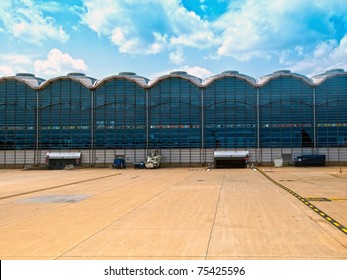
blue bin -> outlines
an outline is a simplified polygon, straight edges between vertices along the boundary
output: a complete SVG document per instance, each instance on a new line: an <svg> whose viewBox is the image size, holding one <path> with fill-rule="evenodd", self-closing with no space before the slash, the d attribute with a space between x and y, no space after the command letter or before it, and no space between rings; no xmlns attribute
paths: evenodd
<svg viewBox="0 0 347 280"><path fill-rule="evenodd" d="M125 169L125 160L121 158L116 158L118 159L114 159L114 161L113 168L120 169Z"/></svg>
<svg viewBox="0 0 347 280"><path fill-rule="evenodd" d="M295 166L325 166L326 164L326 156L324 155L303 155L297 157L295 162Z"/></svg>

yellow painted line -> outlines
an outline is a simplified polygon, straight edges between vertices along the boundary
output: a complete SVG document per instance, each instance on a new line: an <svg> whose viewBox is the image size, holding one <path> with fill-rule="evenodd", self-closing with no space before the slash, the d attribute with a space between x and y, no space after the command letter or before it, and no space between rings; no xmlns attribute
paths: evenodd
<svg viewBox="0 0 347 280"><path fill-rule="evenodd" d="M2 197L0 197L0 200L10 198L24 195L31 194L48 190L57 189L55 188L60 188L77 184L93 181L110 177L118 175L122 174L121 173L117 173L117 174L108 175L84 180L73 182L55 186L45 188L41 189L34 190L21 193L18 193Z"/></svg>
<svg viewBox="0 0 347 280"><path fill-rule="evenodd" d="M328 221L346 234L347 234L347 230L344 226L340 224L335 220L331 218L330 217L315 206L307 201L308 200L312 199L313 200L318 200L319 198L305 198L302 197L290 189L282 185L260 170L258 169L263 176L264 176L276 185L280 187L300 200L305 204L308 206L318 214L318 213L322 216ZM324 198L320 198L323 201L340 200L347 200L347 199L343 199L329 198L331 199Z"/></svg>

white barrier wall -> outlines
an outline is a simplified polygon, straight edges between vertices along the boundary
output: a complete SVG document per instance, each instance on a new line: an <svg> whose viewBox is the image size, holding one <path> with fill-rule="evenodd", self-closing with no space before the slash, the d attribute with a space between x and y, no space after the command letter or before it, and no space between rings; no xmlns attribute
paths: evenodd
<svg viewBox="0 0 347 280"><path fill-rule="evenodd" d="M341 147L337 148L283 148L243 149L162 149L157 151L162 155L162 160L163 166L205 166L214 162L214 150L229 151L249 151L249 162L258 165L273 165L275 159L283 159L283 165L292 165L297 157L304 154L322 154L326 155L327 165L347 164L347 147ZM82 152L82 158L81 165L87 167L95 166L96 167L110 167L116 155L124 158L127 165L130 167L136 162L146 161L147 155L156 150L152 150L138 149L106 149L104 150L41 150L36 153L32 150L0 150L0 168L21 168L27 165L33 165L37 164L42 165L46 163L46 154L49 152ZM37 160L34 159L37 155Z"/></svg>
<svg viewBox="0 0 347 280"><path fill-rule="evenodd" d="M1 150L0 153L0 168L7 168L5 167L14 168L22 167L25 165L33 165L35 162L35 154L33 150Z"/></svg>

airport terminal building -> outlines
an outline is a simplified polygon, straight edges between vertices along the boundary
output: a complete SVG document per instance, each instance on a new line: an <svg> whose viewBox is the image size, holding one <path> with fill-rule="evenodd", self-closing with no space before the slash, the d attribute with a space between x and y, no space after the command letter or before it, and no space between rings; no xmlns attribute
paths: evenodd
<svg viewBox="0 0 347 280"><path fill-rule="evenodd" d="M203 81L180 70L151 80L128 71L99 80L87 76L81 73L73 73L48 80L38 78L31 74L21 73L14 76L0 78L0 168L14 168L29 165L45 165L47 157L59 154L74 155L80 166L109 167L115 156L122 156L128 164L144 161L150 152L157 151L162 155L163 164L167 166L203 166L214 162L215 151L236 152L248 151L248 162L255 164L272 165L275 159L283 159L284 164L292 164L298 156L325 154L327 164L347 164L347 73L342 69L334 69L311 78L284 69L258 79L233 71L226 71Z"/></svg>

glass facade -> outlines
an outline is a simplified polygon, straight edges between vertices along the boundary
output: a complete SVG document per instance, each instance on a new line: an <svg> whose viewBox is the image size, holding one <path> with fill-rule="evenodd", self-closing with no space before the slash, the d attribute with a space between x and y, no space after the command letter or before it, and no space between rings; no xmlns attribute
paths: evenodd
<svg viewBox="0 0 347 280"><path fill-rule="evenodd" d="M328 77L317 86L315 94L316 100L317 144L320 147L347 147L347 75L336 75L331 77Z"/></svg>
<svg viewBox="0 0 347 280"><path fill-rule="evenodd" d="M83 85L77 80L72 79L68 77L61 77L50 81L40 90L39 97L39 124L40 128L39 133L39 147L43 149L83 149L91 147L91 96L90 89Z"/></svg>
<svg viewBox="0 0 347 280"><path fill-rule="evenodd" d="M149 148L197 148L201 147L201 97L199 87L186 77L166 77L161 79L152 86L149 91Z"/></svg>
<svg viewBox="0 0 347 280"><path fill-rule="evenodd" d="M224 76L214 80L205 87L204 92L204 147L209 148L247 148L256 147L257 143L257 94L256 87L246 80L239 77L232 77Z"/></svg>
<svg viewBox="0 0 347 280"><path fill-rule="evenodd" d="M146 106L145 89L134 81L124 77L116 77L118 76L106 80L98 85L94 92L95 100L95 148L125 149L126 148L140 148L144 149L146 146Z"/></svg>
<svg viewBox="0 0 347 280"><path fill-rule="evenodd" d="M36 90L24 81L14 77L0 80L0 150L13 150L34 149L36 141Z"/></svg>
<svg viewBox="0 0 347 280"><path fill-rule="evenodd" d="M313 87L304 79L299 76L288 74L283 75L279 75L269 79L264 85L260 87L259 91L260 129L260 147L314 147L313 98Z"/></svg>
<svg viewBox="0 0 347 280"><path fill-rule="evenodd" d="M310 79L301 75L282 70L256 80L235 71L227 71L203 81L184 72L175 72L152 81L128 72L97 81L82 74L77 73L44 81L29 74L0 78L0 150L39 150L124 149L241 149L264 148L304 148L347 147L347 72L341 69L327 72ZM193 157L200 157L200 152Z"/></svg>

